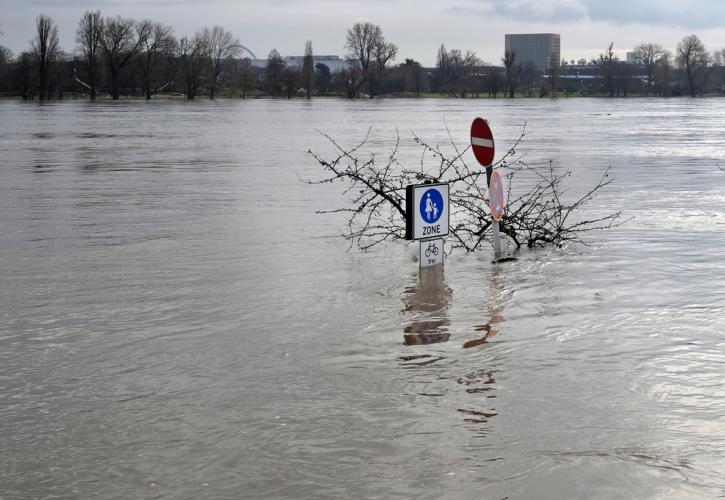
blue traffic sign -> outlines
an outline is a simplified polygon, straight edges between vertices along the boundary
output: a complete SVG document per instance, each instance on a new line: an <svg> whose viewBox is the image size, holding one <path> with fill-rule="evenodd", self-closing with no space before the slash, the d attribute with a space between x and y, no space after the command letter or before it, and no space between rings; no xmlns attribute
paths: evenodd
<svg viewBox="0 0 725 500"><path fill-rule="evenodd" d="M437 189L431 188L424 193L420 201L419 209L421 217L426 223L431 224L437 222L441 217L445 207L442 195Z"/></svg>

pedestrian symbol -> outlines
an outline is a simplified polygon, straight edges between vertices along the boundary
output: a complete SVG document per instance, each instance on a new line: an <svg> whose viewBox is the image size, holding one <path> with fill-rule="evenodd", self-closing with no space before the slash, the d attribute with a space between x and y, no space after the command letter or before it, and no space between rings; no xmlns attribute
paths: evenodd
<svg viewBox="0 0 725 500"><path fill-rule="evenodd" d="M421 217L425 223L432 224L438 221L442 215L444 208L444 204L442 195L437 189L431 188L426 191L421 199L419 208Z"/></svg>
<svg viewBox="0 0 725 500"><path fill-rule="evenodd" d="M421 240L435 238L443 238L449 234L449 221L451 212L449 206L449 185L445 183L430 184L432 183L406 186L406 239L413 240Z"/></svg>

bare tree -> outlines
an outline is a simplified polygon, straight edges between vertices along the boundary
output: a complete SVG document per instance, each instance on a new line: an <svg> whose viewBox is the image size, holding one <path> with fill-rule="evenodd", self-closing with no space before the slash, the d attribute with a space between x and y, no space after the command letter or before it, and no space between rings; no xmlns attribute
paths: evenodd
<svg viewBox="0 0 725 500"><path fill-rule="evenodd" d="M188 100L193 100L197 96L200 89L206 79L208 65L206 58L207 49L205 45L205 39L198 31L192 38L183 37L179 40L177 52L177 70L183 82L185 95Z"/></svg>
<svg viewBox="0 0 725 500"><path fill-rule="evenodd" d="M530 60L522 62L520 73L521 81L523 86L524 86L528 96L531 96L535 89L538 78L539 73L534 62Z"/></svg>
<svg viewBox="0 0 725 500"><path fill-rule="evenodd" d="M33 100L35 93L35 65L34 61L35 57L31 52L22 52L18 57L18 66L17 70L18 74L18 87L20 88L23 101L24 100Z"/></svg>
<svg viewBox="0 0 725 500"><path fill-rule="evenodd" d="M307 99L311 99L312 91L315 79L315 71L313 54L311 41L307 39L305 46L305 51L301 74L302 82L305 89Z"/></svg>
<svg viewBox="0 0 725 500"><path fill-rule="evenodd" d="M663 96L669 96L670 94L672 79L672 56L668 51L664 51L657 63L654 76L655 82L655 88L658 95Z"/></svg>
<svg viewBox="0 0 725 500"><path fill-rule="evenodd" d="M383 81L383 74L387 68L388 63L393 61L396 57L398 52L397 46L391 42L386 42L382 37L375 45L373 49L373 57L375 72L371 77L370 83L378 85ZM372 98L372 90L370 94Z"/></svg>
<svg viewBox="0 0 725 500"><path fill-rule="evenodd" d="M512 51L506 51L504 56L502 59L502 63L504 64L505 72L506 87L505 91L508 91L509 97L514 99L515 90L521 70L521 65L516 65L516 54Z"/></svg>
<svg viewBox="0 0 725 500"><path fill-rule="evenodd" d="M335 74L335 82L337 87L344 91L348 98L352 99L359 95L359 90L362 86L364 82L362 73L360 69L352 63L343 69Z"/></svg>
<svg viewBox="0 0 725 500"><path fill-rule="evenodd" d="M32 49L38 71L39 95L40 100L44 100L50 97L50 78L53 67L56 64L60 54L58 33L58 29L53 20L49 17L42 14L36 18L36 34L32 45Z"/></svg>
<svg viewBox="0 0 725 500"><path fill-rule="evenodd" d="M406 59L404 64L400 65L404 72L404 90L407 92L414 92L416 97L420 95L423 84L424 75L422 67L420 63L411 59Z"/></svg>
<svg viewBox="0 0 725 500"><path fill-rule="evenodd" d="M436 63L435 85L438 93L448 93L451 77L451 71L450 60L448 52L446 49L444 44L441 45L437 52Z"/></svg>
<svg viewBox="0 0 725 500"><path fill-rule="evenodd" d="M160 59L165 56L168 58L177 43L173 34L173 27L157 22L153 22L149 20L141 20L137 26L137 33L142 34L148 34L142 40L142 48L139 59L140 67L143 83L145 98L150 100L155 87L153 84L154 76Z"/></svg>
<svg viewBox="0 0 725 500"><path fill-rule="evenodd" d="M231 61L241 53L241 45L239 40L230 32L220 26L214 26L212 29L204 28L201 35L205 38L205 43L207 51L206 55L209 65L209 81L210 99L214 99L215 93L219 84L223 79L224 72Z"/></svg>
<svg viewBox="0 0 725 500"><path fill-rule="evenodd" d="M94 11L86 11L80 21L76 33L76 40L79 45L80 51L82 55L82 60L86 70L86 80L84 84L89 90L90 96L90 100L95 100L97 96L100 76L100 62L99 58L101 50L101 43L104 27L103 19L99 10Z"/></svg>
<svg viewBox="0 0 725 500"><path fill-rule="evenodd" d="M150 26L136 23L133 19L119 16L105 20L103 34L101 38L101 45L103 49L111 81L111 93L112 99L117 100L120 96L120 81L122 72L144 48L146 40L150 35Z"/></svg>
<svg viewBox="0 0 725 500"><path fill-rule="evenodd" d="M725 48L717 50L716 49L713 53L713 63L718 65L719 66L725 66Z"/></svg>
<svg viewBox="0 0 725 500"><path fill-rule="evenodd" d="M289 99L296 95L297 90L300 79L300 74L299 70L295 67L288 66L284 68L282 75L282 82L285 96Z"/></svg>
<svg viewBox="0 0 725 500"><path fill-rule="evenodd" d="M647 73L648 93L652 90L654 83L655 72L659 61L665 52L662 46L658 44L649 42L645 42L637 46L634 50L636 56L644 66Z"/></svg>
<svg viewBox="0 0 725 500"><path fill-rule="evenodd" d="M302 179L311 185L341 181L349 198L350 206L319 213L341 213L347 215L347 227L342 235L353 244L364 250L386 241L404 240L405 236L406 204L405 200L406 186L430 181L448 182L450 189L450 229L454 247L470 252L480 249L482 243L490 239L492 220L489 212L486 191L480 188L486 178L485 168L469 166L463 157L470 146L461 149L451 138L451 151L446 152L413 135L413 139L422 149L421 164L416 168L404 166L398 161L399 135L390 154L385 155L385 163L378 165L375 153L364 153L370 131L360 143L345 148L328 135L323 133L337 151L330 159L309 152L324 170L324 176L319 179ZM504 172L508 180L508 196L500 231L517 247L533 247L548 244L560 245L569 241L580 241L583 233L620 224L620 212L588 218L579 216L579 210L601 190L613 181L606 170L595 184L578 197L565 199L564 182L572 172L557 172L551 163L545 168L535 168L524 163L522 155L516 152L524 137L524 132L494 166ZM524 176L523 188L514 195L514 177Z"/></svg>
<svg viewBox="0 0 725 500"><path fill-rule="evenodd" d="M677 49L677 62L679 67L685 70L689 92L693 98L700 92L705 83L707 76L709 59L709 55L701 41L696 35L692 34L684 37L679 43Z"/></svg>
<svg viewBox="0 0 725 500"><path fill-rule="evenodd" d="M394 44L386 42L380 26L368 22L362 23L358 22L347 30L346 43L345 47L348 51L348 58L353 66L360 72L360 78L354 79L357 86L354 90L355 96L362 86L367 82L370 99L374 96L375 75L381 76L386 64L395 58L398 49Z"/></svg>
<svg viewBox="0 0 725 500"><path fill-rule="evenodd" d="M504 75L499 67L490 67L486 69L485 78L485 89L487 93L489 98L497 98L498 93L504 86Z"/></svg>
<svg viewBox="0 0 725 500"><path fill-rule="evenodd" d="M597 63L599 67L600 76L603 80L605 89L609 96L613 97L616 89L615 84L616 68L618 60L613 51L613 42L611 42L605 52L599 55Z"/></svg>
<svg viewBox="0 0 725 500"><path fill-rule="evenodd" d="M265 70L265 85L269 94L276 97L282 94L283 86L283 75L285 67L285 63L279 53L276 49L272 49L268 56L266 69Z"/></svg>
<svg viewBox="0 0 725 500"><path fill-rule="evenodd" d="M5 90L9 90L10 85L9 70L10 62L13 58L12 51L6 47L0 45L0 92Z"/></svg>
<svg viewBox="0 0 725 500"><path fill-rule="evenodd" d="M239 68L239 80L242 100L246 98L246 94L251 90L255 88L257 81L256 76L256 72L249 58L245 57L240 61Z"/></svg>

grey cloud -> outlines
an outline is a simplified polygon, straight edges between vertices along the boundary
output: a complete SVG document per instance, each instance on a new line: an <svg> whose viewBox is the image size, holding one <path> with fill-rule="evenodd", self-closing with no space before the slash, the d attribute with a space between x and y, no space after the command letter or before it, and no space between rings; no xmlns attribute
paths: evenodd
<svg viewBox="0 0 725 500"><path fill-rule="evenodd" d="M557 0L546 2L531 0L489 0L481 2L474 2L469 4L450 7L447 12L468 15L477 15L485 17L493 16L525 22L569 22L586 19L586 11L582 6L571 0Z"/></svg>
<svg viewBox="0 0 725 500"><path fill-rule="evenodd" d="M589 17L594 21L602 21L620 24L632 24L657 25L690 29L705 29L725 26L725 3L718 1L704 0L674 1L640 0L636 1L618 0L584 0Z"/></svg>
<svg viewBox="0 0 725 500"><path fill-rule="evenodd" d="M477 15L485 17L497 16L501 18L524 22L568 23L583 21L606 22L619 25L636 24L673 27L688 29L705 29L725 26L725 2L714 2L710 0L547 0L473 0L448 7L447 12L468 15Z"/></svg>

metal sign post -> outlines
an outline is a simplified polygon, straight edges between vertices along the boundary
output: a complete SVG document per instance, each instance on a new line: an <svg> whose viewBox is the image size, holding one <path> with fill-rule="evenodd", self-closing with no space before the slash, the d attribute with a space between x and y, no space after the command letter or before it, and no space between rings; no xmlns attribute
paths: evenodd
<svg viewBox="0 0 725 500"><path fill-rule="evenodd" d="M489 180L489 205L493 219L492 226L492 235L495 260L501 259L502 254L499 227L499 222L503 216L505 202L504 197L502 177L498 171L493 171L489 173L489 170L494 170L489 166L487 169L487 176Z"/></svg>
<svg viewBox="0 0 725 500"><path fill-rule="evenodd" d="M486 185L488 189L489 197L489 206L491 210L492 218L492 237L494 249L495 260L501 259L502 253L499 226L499 222L503 215L504 205L505 201L503 195L503 183L499 172L493 170L492 165L495 154L495 145L492 132L486 120L478 117L472 122L470 135L471 137L471 144L474 155L479 163L486 168Z"/></svg>

